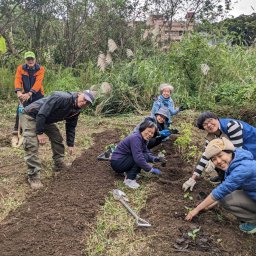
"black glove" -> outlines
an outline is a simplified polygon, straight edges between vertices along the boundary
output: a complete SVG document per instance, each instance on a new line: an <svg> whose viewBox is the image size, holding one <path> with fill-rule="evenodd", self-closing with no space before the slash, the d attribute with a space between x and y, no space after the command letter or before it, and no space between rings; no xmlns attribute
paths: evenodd
<svg viewBox="0 0 256 256"><path fill-rule="evenodd" d="M187 109L185 106L180 106L179 109L179 111L183 111Z"/></svg>
<svg viewBox="0 0 256 256"><path fill-rule="evenodd" d="M179 134L179 130L175 128L171 128L173 129L170 129L171 134Z"/></svg>

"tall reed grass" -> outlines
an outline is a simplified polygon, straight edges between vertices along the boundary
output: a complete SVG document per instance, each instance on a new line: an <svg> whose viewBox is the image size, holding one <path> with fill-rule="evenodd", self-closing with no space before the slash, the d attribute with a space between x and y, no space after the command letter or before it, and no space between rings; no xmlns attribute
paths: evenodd
<svg viewBox="0 0 256 256"><path fill-rule="evenodd" d="M70 91L77 91L89 88L93 85L100 85L103 81L112 84L113 88L111 95L100 95L97 100L95 110L97 114L114 114L134 111L149 110L153 102L152 97L159 94L158 88L159 84L165 82L174 85L175 91L172 97L177 104L185 104L191 108L204 109L214 109L215 105L225 106L223 105L241 106L245 103L249 105L254 103L256 99L256 49L237 46L230 46L224 42L214 45L210 45L206 37L196 33L188 36L179 43L173 43L168 53L164 53L155 48L148 48L138 47L134 54L133 58L122 59L117 52L113 59L113 63L107 66L104 72L100 71L97 66L96 60L85 63L75 68L64 68L60 66L56 66L50 69L46 69L46 73L44 82L46 94L50 93L57 90ZM0 68L0 82L1 98L8 98L12 96L14 74L6 68ZM202 66L208 68L207 72L202 72Z"/></svg>

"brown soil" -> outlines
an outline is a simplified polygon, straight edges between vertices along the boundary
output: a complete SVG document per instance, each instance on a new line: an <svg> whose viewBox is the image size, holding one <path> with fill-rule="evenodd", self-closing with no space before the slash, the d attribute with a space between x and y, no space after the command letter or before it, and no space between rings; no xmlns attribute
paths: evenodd
<svg viewBox="0 0 256 256"><path fill-rule="evenodd" d="M18 209L10 214L0 226L0 256L29 256L40 255L44 256L53 255L60 255L71 256L81 255L85 245L83 239L89 234L91 225L95 220L99 207L104 204L105 198L110 190L114 187L115 176L106 162L97 162L96 157L110 141L115 143L118 138L118 132L113 131L98 135L95 144L73 163L69 171L64 173L60 173L56 178L47 184L42 191L36 192Z"/></svg>
<svg viewBox="0 0 256 256"><path fill-rule="evenodd" d="M100 206L104 204L105 198L114 187L115 175L111 170L108 162L99 162L95 159L104 149L105 145L118 142L119 135L117 131L109 131L98 135L94 145L79 158L74 161L69 171L60 174L48 183L42 191L34 192L20 208L10 214L0 226L0 256L28 256L32 255L45 256L52 255L75 256L82 255L85 244L84 240L90 233L91 228L95 222L96 216ZM192 167L183 161L175 152L172 141L168 141L155 150L165 148L168 161L165 167L160 167L162 171L161 177L152 180L154 190L149 196L146 208L139 214L152 224L152 228L142 228L135 231L151 238L142 255L255 255L256 247L253 236L242 234L238 229L238 223L219 209L201 214L191 223L184 221L185 214L187 211L185 207L192 207L199 201L198 193L203 192L208 193L212 186L202 179L191 195L194 200L184 199L184 194L181 189L181 185L190 175ZM194 241L186 234L193 229L200 227L197 237Z"/></svg>
<svg viewBox="0 0 256 256"><path fill-rule="evenodd" d="M219 208L213 209L211 211L205 212L194 218L192 222L183 221L189 208L193 208L210 193L213 187L208 181L201 179L190 194L194 198L191 200L188 198L184 199L184 194L181 188L183 183L190 177L194 167L186 163L176 153L171 140L161 145L154 150L165 149L168 161L166 167L160 167L163 172L162 176L154 185L154 190L147 200L147 207L143 211L143 217L153 224L153 228L140 231L148 236L152 236L152 229L155 234L147 249L141 255L198 255L256 255L255 237L239 232L238 223L233 216ZM194 241L187 233L200 228Z"/></svg>

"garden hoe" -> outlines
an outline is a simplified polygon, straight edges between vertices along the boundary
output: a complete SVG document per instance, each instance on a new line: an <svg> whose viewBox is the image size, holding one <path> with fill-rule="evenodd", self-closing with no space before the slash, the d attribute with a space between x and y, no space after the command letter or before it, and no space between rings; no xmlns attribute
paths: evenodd
<svg viewBox="0 0 256 256"><path fill-rule="evenodd" d="M150 224L145 220L139 217L129 205L127 202L128 202L128 198L127 198L125 193L120 190L116 189L113 190L113 195L114 199L120 201L136 220L136 222L137 226L142 227L151 227L151 224Z"/></svg>

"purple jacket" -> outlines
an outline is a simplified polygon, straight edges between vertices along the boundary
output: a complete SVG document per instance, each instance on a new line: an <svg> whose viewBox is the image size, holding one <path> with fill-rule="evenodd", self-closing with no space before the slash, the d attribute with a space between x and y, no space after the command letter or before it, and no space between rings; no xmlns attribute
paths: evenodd
<svg viewBox="0 0 256 256"><path fill-rule="evenodd" d="M133 158L136 164L142 169L146 171L150 171L153 167L149 164L148 164L144 156L145 153L146 155L147 153L149 162L153 162L158 158L154 156L153 156L151 152L148 150L147 145L147 141L143 139L142 134L138 131L128 136L122 141L118 144L115 150L112 154L111 160L118 160L128 155L132 155Z"/></svg>

